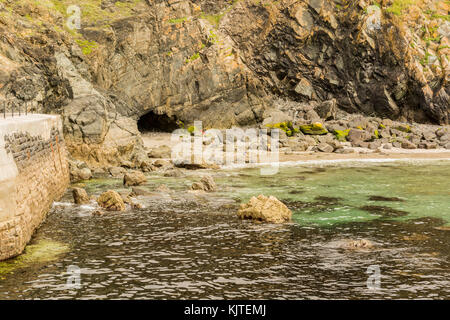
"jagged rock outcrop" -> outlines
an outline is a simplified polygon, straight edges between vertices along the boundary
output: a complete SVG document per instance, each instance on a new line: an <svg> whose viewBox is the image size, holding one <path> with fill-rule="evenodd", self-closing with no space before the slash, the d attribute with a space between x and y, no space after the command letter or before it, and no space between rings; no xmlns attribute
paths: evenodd
<svg viewBox="0 0 450 320"><path fill-rule="evenodd" d="M0 1L0 104L11 109L63 114L67 148L73 158L85 161L92 167L120 166L131 161L137 169L149 162L138 130L151 128L168 131L200 119L205 129L275 123L290 120L306 125L323 120L336 120L349 112L399 120L445 124L449 122L449 42L448 1L415 0L405 5L396 0L383 0L379 3L366 0L292 0L270 1L181 0L175 1L151 0L83 0L76 2L82 12L80 29L67 29L69 1L42 0Z"/></svg>

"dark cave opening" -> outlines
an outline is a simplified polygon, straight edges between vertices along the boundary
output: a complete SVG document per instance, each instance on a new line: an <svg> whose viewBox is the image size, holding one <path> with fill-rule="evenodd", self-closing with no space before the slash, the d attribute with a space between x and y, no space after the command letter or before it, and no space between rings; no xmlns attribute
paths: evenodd
<svg viewBox="0 0 450 320"><path fill-rule="evenodd" d="M180 127L177 124L177 119L169 117L165 114L160 115L150 111L139 118L138 123L137 121L138 126L138 130L142 133L149 132L172 132Z"/></svg>

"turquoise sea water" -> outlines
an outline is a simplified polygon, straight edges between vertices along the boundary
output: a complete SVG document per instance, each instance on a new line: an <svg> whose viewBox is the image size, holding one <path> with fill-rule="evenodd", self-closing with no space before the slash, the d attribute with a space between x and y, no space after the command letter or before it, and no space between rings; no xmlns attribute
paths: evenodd
<svg viewBox="0 0 450 320"><path fill-rule="evenodd" d="M70 191L53 209L33 239L30 254L0 264L0 299L7 299L223 299L313 299L450 298L450 231L444 227L450 225L450 161L413 162L300 164L281 168L277 175L262 177L258 168L223 170L215 172L190 171L185 177L171 178L156 174L150 175L148 184L141 187L152 191L163 182L175 192L168 194L154 193L137 198L143 209L107 214L101 217L91 216L96 204L78 206L72 205ZM258 194L274 195L293 210L293 222L279 225L241 221L236 214L239 204ZM187 192L190 185L206 173L213 174L220 190L216 193L199 195ZM88 193L96 195L108 189L124 190L121 179L98 179L84 183ZM381 287L374 291L367 288L368 269L377 266L381 273ZM371 250L349 250L342 247L344 241L366 239L375 245ZM71 265L80 268L81 286L76 289L67 287Z"/></svg>

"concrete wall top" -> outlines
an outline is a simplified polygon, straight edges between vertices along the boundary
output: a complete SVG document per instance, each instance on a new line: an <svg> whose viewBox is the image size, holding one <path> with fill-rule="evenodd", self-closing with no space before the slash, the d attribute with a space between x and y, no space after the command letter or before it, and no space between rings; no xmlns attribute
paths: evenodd
<svg viewBox="0 0 450 320"><path fill-rule="evenodd" d="M0 222L11 218L14 211L15 180L18 175L18 168L13 158L12 154L8 154L5 148L5 135L9 135L16 132L26 132L33 136L40 136L45 140L50 138L51 128L58 128L62 133L62 123L59 115L30 114L26 115L12 117L9 115L4 119L0 114Z"/></svg>
<svg viewBox="0 0 450 320"><path fill-rule="evenodd" d="M5 143L4 136L16 132L27 132L34 136L40 136L45 140L49 139L50 137L51 128L55 127L62 133L62 123L59 115L31 114L24 116L18 116L12 117L8 114L6 118L0 117L0 182L17 176L17 168L13 160L12 155L8 155L5 149Z"/></svg>

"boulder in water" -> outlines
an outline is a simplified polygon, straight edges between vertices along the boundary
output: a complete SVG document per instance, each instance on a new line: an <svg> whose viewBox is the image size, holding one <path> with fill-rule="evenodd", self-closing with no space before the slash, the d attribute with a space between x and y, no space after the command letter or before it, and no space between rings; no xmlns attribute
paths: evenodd
<svg viewBox="0 0 450 320"><path fill-rule="evenodd" d="M212 192L217 191L217 186L213 178L209 175L207 175L202 178L200 182L195 182L191 187L192 190L202 190L208 192Z"/></svg>
<svg viewBox="0 0 450 320"><path fill-rule="evenodd" d="M87 193L84 189L80 188L74 187L72 191L72 193L75 204L86 204L90 202L90 199Z"/></svg>
<svg viewBox="0 0 450 320"><path fill-rule="evenodd" d="M142 172L138 171L134 171L125 174L123 180L123 184L126 186L136 186L141 185L147 182L147 178L146 177Z"/></svg>
<svg viewBox="0 0 450 320"><path fill-rule="evenodd" d="M240 208L237 214L242 219L249 219L266 222L273 223L282 223L290 220L292 216L292 211L284 204L276 198L272 196L267 197L263 195L259 195L258 197L252 197L249 202L245 204L241 204Z"/></svg>
<svg viewBox="0 0 450 320"><path fill-rule="evenodd" d="M117 192L112 190L109 190L100 195L100 196L97 200L98 205L103 208L109 211L124 211L125 209L125 204L122 198Z"/></svg>

